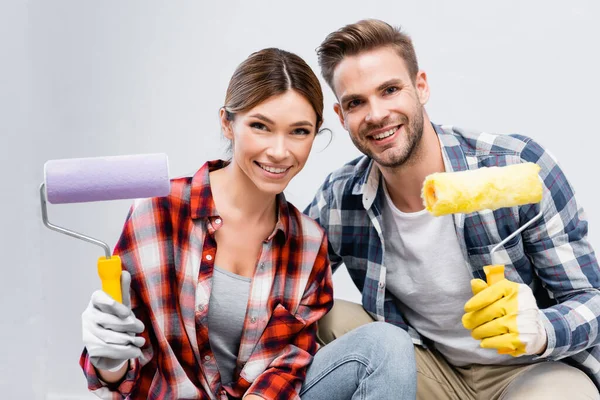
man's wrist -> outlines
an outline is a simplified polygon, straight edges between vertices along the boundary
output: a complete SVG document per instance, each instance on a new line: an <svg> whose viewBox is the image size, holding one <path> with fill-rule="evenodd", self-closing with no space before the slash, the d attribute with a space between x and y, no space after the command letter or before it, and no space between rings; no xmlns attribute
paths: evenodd
<svg viewBox="0 0 600 400"><path fill-rule="evenodd" d="M535 354L538 356L540 356L546 352L547 348L547 336L546 339L544 341L542 349Z"/></svg>
<svg viewBox="0 0 600 400"><path fill-rule="evenodd" d="M539 345L537 346L538 350L534 354L538 356L543 355L547 351L548 341L548 337L547 332L544 326L541 315L543 315L542 311L538 309L538 319L536 323L538 331Z"/></svg>

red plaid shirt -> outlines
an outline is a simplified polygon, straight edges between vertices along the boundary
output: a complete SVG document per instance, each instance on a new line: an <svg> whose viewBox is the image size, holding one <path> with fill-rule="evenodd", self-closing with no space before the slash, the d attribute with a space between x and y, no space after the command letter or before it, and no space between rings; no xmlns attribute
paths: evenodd
<svg viewBox="0 0 600 400"><path fill-rule="evenodd" d="M297 399L306 371L318 346L315 339L317 322L333 305L332 281L327 254L327 240L321 228L284 199L283 193L278 196L278 221L273 232L264 242L253 278L233 383L223 387L214 356L209 344L207 320L216 246L214 235L220 226L209 182L209 172L226 166L224 161L213 161L205 164L194 176L172 180L170 196L136 201L129 213L115 251L122 259L123 267L132 274L131 295L133 312L147 327L142 335L146 340L142 357L131 361L129 370L120 384L110 387L100 381L85 349L80 360L90 390L102 398L113 399L215 399L240 398L245 394L255 394L267 399Z"/></svg>

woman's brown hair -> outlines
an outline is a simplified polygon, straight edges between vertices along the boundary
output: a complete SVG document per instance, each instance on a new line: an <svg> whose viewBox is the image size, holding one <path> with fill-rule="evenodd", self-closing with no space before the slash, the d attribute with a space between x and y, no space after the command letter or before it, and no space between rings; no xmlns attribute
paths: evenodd
<svg viewBox="0 0 600 400"><path fill-rule="evenodd" d="M313 71L302 58L292 53L276 48L267 48L251 54L248 58L237 67L230 81L226 94L224 107L228 120L232 121L237 113L249 110L271 97L282 94L289 90L295 90L304 97L312 106L317 116L316 125L317 133L323 121L323 94L319 80Z"/></svg>

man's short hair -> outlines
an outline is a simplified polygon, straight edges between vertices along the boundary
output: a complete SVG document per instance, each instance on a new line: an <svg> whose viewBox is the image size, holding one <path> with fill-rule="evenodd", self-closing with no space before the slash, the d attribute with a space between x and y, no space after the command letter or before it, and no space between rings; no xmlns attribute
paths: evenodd
<svg viewBox="0 0 600 400"><path fill-rule="evenodd" d="M334 70L346 56L352 56L364 52L387 46L394 48L405 62L411 78L414 84L419 69L417 59L411 38L398 27L394 27L383 21L374 19L368 19L347 25L336 31L329 34L317 49L318 59L322 75L329 86L333 89L333 80Z"/></svg>

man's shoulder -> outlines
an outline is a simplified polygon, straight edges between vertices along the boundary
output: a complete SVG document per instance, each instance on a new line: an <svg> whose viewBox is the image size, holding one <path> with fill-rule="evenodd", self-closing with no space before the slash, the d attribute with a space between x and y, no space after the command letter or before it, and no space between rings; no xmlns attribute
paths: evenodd
<svg viewBox="0 0 600 400"><path fill-rule="evenodd" d="M320 243L324 235L324 228L320 225L312 218L301 212L291 203L287 202L289 217L289 224L288 228L292 234L299 238L310 241L315 241Z"/></svg>
<svg viewBox="0 0 600 400"><path fill-rule="evenodd" d="M530 137L516 133L496 133L471 129L466 129L451 125L439 125L436 130L443 147L448 151L453 151L453 148L458 148L468 157L505 156L512 155L521 157L531 144L536 144Z"/></svg>
<svg viewBox="0 0 600 400"><path fill-rule="evenodd" d="M324 184L324 188L329 188L333 186L341 186L346 188L351 191L355 184L361 182L365 177L371 165L371 159L363 155L348 162L341 167L331 172L327 177Z"/></svg>

